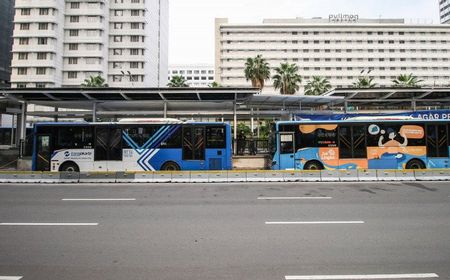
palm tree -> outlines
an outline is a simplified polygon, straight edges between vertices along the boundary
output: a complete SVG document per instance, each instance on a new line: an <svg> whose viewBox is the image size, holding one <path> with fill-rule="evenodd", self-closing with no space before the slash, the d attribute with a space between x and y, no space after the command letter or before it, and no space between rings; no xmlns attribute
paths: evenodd
<svg viewBox="0 0 450 280"><path fill-rule="evenodd" d="M356 88L372 88L376 87L377 84L373 82L374 79L370 77L359 77L357 81L354 84L353 82L353 87Z"/></svg>
<svg viewBox="0 0 450 280"><path fill-rule="evenodd" d="M92 87L96 88L101 87L108 87L108 84L105 83L105 79L103 78L99 75L95 76L90 76L89 79L85 79L84 81L85 82L80 85L83 87L87 87L92 88Z"/></svg>
<svg viewBox="0 0 450 280"><path fill-rule="evenodd" d="M312 80L309 81L305 87L305 95L320 95L330 90L332 87L329 81L325 78L323 78L319 76L314 76L313 75Z"/></svg>
<svg viewBox="0 0 450 280"><path fill-rule="evenodd" d="M247 58L244 71L247 81L251 81L253 87L258 88L262 90L264 87L265 80L268 80L270 77L270 66L262 56L263 55L258 55L254 58Z"/></svg>
<svg viewBox="0 0 450 280"><path fill-rule="evenodd" d="M422 82L423 82L423 80L419 80L417 76L415 76L412 74L406 75L408 74L401 74L403 75L399 75L396 79L392 80L394 87L420 87L419 83Z"/></svg>
<svg viewBox="0 0 450 280"><path fill-rule="evenodd" d="M213 88L220 88L223 86L215 81L213 82L212 83L208 85L208 87Z"/></svg>
<svg viewBox="0 0 450 280"><path fill-rule="evenodd" d="M186 84L186 81L184 77L179 75L175 75L174 77L173 75L170 81L167 85L169 87L188 87L190 86Z"/></svg>
<svg viewBox="0 0 450 280"><path fill-rule="evenodd" d="M280 89L280 94L291 94L289 95L295 94L295 92L299 90L300 86L302 80L300 75L298 73L298 66L295 64L281 63L280 67L275 68L276 74L272 77L274 81L274 85L275 89Z"/></svg>

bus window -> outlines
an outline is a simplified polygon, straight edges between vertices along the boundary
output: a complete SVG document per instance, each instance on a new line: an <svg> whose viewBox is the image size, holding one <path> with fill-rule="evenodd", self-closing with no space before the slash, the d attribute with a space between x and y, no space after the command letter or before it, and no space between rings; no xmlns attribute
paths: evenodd
<svg viewBox="0 0 450 280"><path fill-rule="evenodd" d="M219 127L207 127L206 130L206 148L212 148L221 149L226 147L225 127L221 126Z"/></svg>
<svg viewBox="0 0 450 280"><path fill-rule="evenodd" d="M93 140L92 129L89 127L72 126L74 127L63 127L57 128L57 142L56 149L74 149L93 148Z"/></svg>
<svg viewBox="0 0 450 280"><path fill-rule="evenodd" d="M170 137L167 141L161 143L161 148L181 148L182 136L182 132L181 128L178 128Z"/></svg>
<svg viewBox="0 0 450 280"><path fill-rule="evenodd" d="M182 152L183 156L183 160L204 160L205 156L205 138L204 134L205 130L204 127L189 126L183 128L183 150Z"/></svg>
<svg viewBox="0 0 450 280"><path fill-rule="evenodd" d="M120 128L108 127L96 127L96 141L94 157L94 161L106 161L104 160L118 161L122 160L122 133Z"/></svg>
<svg viewBox="0 0 450 280"><path fill-rule="evenodd" d="M280 133L280 154L291 154L295 153L294 146L294 134L292 133Z"/></svg>

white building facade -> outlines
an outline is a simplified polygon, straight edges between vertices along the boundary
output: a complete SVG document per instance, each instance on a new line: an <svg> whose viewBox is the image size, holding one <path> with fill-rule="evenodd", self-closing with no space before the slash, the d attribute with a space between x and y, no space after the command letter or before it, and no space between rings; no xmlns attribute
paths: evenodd
<svg viewBox="0 0 450 280"><path fill-rule="evenodd" d="M70 87L79 86L87 77L99 75L106 79L110 87L145 87L160 86L166 83L168 67L168 0L91 0L87 1L75 0L16 0L15 7L13 55L11 83L13 87Z"/></svg>
<svg viewBox="0 0 450 280"><path fill-rule="evenodd" d="M439 0L439 4L440 12L441 23L450 23L450 0Z"/></svg>
<svg viewBox="0 0 450 280"><path fill-rule="evenodd" d="M207 87L211 85L214 81L215 76L214 65L205 65L207 64L201 65L179 64L173 65L169 65L168 78L168 83L172 78L174 76L182 76L186 80L186 84L190 87Z"/></svg>
<svg viewBox="0 0 450 280"><path fill-rule="evenodd" d="M362 75L369 75L379 87L387 87L392 85L392 80L401 74L414 74L424 81L422 85L435 86L450 85L450 25L415 25L405 24L404 20L388 19L361 19L356 15L334 15L327 19L269 19L260 24L230 24L227 19L216 19L216 54L215 59L216 81L226 86L240 86L251 85L245 80L244 73L245 60L249 57L254 57L259 54L266 58L272 68L276 67L285 62L298 64L303 86L314 76L326 77L335 88L350 87ZM265 91L273 92L273 81L267 81Z"/></svg>

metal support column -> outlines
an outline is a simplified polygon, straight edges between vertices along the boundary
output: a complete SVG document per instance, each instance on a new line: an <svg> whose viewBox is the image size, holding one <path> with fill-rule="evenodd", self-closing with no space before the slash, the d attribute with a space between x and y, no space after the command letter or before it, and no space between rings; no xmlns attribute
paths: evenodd
<svg viewBox="0 0 450 280"><path fill-rule="evenodd" d="M57 108L56 106L54 109L55 114L54 117L54 122L58 122L59 120L58 114L57 114L59 110L58 106Z"/></svg>
<svg viewBox="0 0 450 280"><path fill-rule="evenodd" d="M92 114L92 122L96 122L97 120L97 103L95 102L93 103Z"/></svg>
<svg viewBox="0 0 450 280"><path fill-rule="evenodd" d="M253 112L253 108L251 108L251 135L254 136L254 119Z"/></svg>
<svg viewBox="0 0 450 280"><path fill-rule="evenodd" d="M235 97L233 109L233 124L234 128L233 135L234 142L233 147L233 152L236 156L237 152L237 95L235 92Z"/></svg>
<svg viewBox="0 0 450 280"><path fill-rule="evenodd" d="M25 153L25 147L26 133L26 129L27 109L27 103L25 102L21 104L20 125L20 131L19 138L20 136L19 145L19 151L20 157L23 157Z"/></svg>
<svg viewBox="0 0 450 280"><path fill-rule="evenodd" d="M414 98L411 102L412 110L415 112L417 109L416 99L415 101Z"/></svg>
<svg viewBox="0 0 450 280"><path fill-rule="evenodd" d="M346 99L344 102L344 113L347 113L348 111L348 102Z"/></svg>
<svg viewBox="0 0 450 280"><path fill-rule="evenodd" d="M163 116L165 118L167 118L167 102L165 101L164 103Z"/></svg>

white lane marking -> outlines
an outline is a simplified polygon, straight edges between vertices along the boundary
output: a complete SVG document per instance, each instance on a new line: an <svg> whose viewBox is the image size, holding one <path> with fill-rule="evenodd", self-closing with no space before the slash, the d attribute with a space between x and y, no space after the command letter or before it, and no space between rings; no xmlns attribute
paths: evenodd
<svg viewBox="0 0 450 280"><path fill-rule="evenodd" d="M266 221L265 224L268 225L294 225L296 224L300 225L317 224L363 224L366 222L362 221Z"/></svg>
<svg viewBox="0 0 450 280"><path fill-rule="evenodd" d="M259 197L256 199L261 200L317 200L328 199L332 199L332 197Z"/></svg>
<svg viewBox="0 0 450 280"><path fill-rule="evenodd" d="M421 274L381 274L349 275L320 275L312 276L314 275L308 276L285 276L285 280L339 280L362 279L414 279L435 278L439 278L438 274L432 273L425 273Z"/></svg>
<svg viewBox="0 0 450 280"><path fill-rule="evenodd" d="M137 199L135 198L65 198L61 200L64 201L134 201Z"/></svg>
<svg viewBox="0 0 450 280"><path fill-rule="evenodd" d="M23 278L22 276L0 276L0 280L19 280Z"/></svg>
<svg viewBox="0 0 450 280"><path fill-rule="evenodd" d="M96 223L0 223L0 226L97 226L100 224Z"/></svg>

